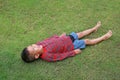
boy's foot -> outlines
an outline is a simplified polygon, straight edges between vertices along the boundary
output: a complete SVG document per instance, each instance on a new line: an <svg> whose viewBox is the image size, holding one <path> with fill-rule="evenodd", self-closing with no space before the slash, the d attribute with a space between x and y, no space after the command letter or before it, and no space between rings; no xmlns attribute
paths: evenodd
<svg viewBox="0 0 120 80"><path fill-rule="evenodd" d="M92 28L94 29L94 32L96 32L101 25L101 21L98 21L96 26Z"/></svg>
<svg viewBox="0 0 120 80"><path fill-rule="evenodd" d="M106 40L112 36L112 31L110 30L104 35L103 36L103 40Z"/></svg>

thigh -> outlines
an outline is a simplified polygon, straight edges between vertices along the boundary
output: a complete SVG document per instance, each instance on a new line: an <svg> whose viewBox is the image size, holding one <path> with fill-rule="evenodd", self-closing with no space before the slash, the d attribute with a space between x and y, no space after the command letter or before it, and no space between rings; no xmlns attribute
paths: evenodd
<svg viewBox="0 0 120 80"><path fill-rule="evenodd" d="M77 33L73 32L69 34L72 36L73 36L74 40L78 40L78 36Z"/></svg>
<svg viewBox="0 0 120 80"><path fill-rule="evenodd" d="M84 40L76 40L73 42L74 48L75 49L83 49L87 46L86 45Z"/></svg>

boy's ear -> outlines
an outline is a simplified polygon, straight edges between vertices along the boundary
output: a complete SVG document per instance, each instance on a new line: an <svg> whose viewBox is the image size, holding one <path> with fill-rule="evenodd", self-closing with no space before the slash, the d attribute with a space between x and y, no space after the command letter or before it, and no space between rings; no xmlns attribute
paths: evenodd
<svg viewBox="0 0 120 80"><path fill-rule="evenodd" d="M35 54L35 59L38 59L39 58L39 54Z"/></svg>

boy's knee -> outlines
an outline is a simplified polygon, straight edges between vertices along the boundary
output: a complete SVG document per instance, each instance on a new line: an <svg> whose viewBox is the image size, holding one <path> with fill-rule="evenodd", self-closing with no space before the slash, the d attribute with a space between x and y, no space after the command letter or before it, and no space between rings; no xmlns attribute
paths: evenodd
<svg viewBox="0 0 120 80"><path fill-rule="evenodd" d="M95 44L94 41L93 41L89 39L85 39L85 44L87 45L91 45Z"/></svg>

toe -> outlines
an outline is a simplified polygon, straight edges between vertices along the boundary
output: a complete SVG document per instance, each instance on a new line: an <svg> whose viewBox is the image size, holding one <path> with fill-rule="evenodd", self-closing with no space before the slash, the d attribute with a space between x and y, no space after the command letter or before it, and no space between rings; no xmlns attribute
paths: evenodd
<svg viewBox="0 0 120 80"><path fill-rule="evenodd" d="M98 21L97 24L101 24L101 21Z"/></svg>

